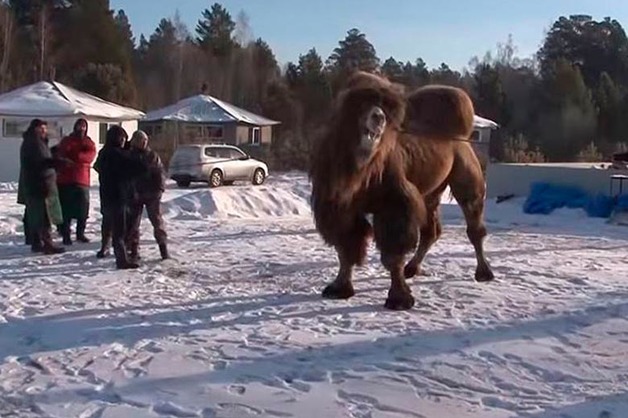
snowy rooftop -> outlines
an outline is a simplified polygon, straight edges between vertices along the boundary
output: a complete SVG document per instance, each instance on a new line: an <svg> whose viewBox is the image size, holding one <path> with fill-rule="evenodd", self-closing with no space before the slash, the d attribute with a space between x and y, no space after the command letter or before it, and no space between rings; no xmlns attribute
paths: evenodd
<svg viewBox="0 0 628 418"><path fill-rule="evenodd" d="M143 117L144 113L138 110L116 104L70 87L58 82L50 82L42 81L13 90L4 94L0 95L0 115L4 116L27 117L63 117L82 116L100 120L115 121L135 120Z"/></svg>
<svg viewBox="0 0 628 418"><path fill-rule="evenodd" d="M201 94L183 99L172 105L146 113L147 114L143 120L148 121L168 120L172 121L213 123L240 122L253 125L266 126L279 124L280 122L263 117L230 104L211 96Z"/></svg>
<svg viewBox="0 0 628 418"><path fill-rule="evenodd" d="M474 118L474 126L477 128L487 128L496 129L500 126L497 123L489 119L484 118L477 115L475 115Z"/></svg>

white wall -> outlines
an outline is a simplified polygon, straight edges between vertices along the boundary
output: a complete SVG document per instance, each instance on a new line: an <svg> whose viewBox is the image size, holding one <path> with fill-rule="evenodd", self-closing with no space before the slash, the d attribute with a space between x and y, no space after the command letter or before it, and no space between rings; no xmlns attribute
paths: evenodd
<svg viewBox="0 0 628 418"><path fill-rule="evenodd" d="M20 149L22 141L21 133L19 137L4 137L5 129L4 128L5 120L19 120L28 123L33 118L24 118L0 117L0 182L17 182L19 178L20 161L19 160ZM67 135L72 131L74 124L78 117L66 118L41 118L49 123L49 131L55 122L63 135ZM88 135L95 143L98 151L102 147L100 135L100 122L88 119ZM130 137L137 128L138 124L137 120L118 122L127 132ZM49 136L51 136L50 145L53 146L60 140L59 135L52 131ZM93 169L91 179L93 184L97 184L97 174Z"/></svg>
<svg viewBox="0 0 628 418"><path fill-rule="evenodd" d="M580 163L566 164L489 164L487 172L487 198L494 198L501 195L513 194L517 196L528 196L530 189L530 185L535 182L547 182L560 185L570 185L579 187L592 194L602 193L608 195L610 194L610 176L614 174L628 174L625 170L604 169L598 168L602 163ZM614 193L617 193L618 183L614 183ZM604 167L608 167L609 163L604 163ZM628 184L624 183L624 190Z"/></svg>

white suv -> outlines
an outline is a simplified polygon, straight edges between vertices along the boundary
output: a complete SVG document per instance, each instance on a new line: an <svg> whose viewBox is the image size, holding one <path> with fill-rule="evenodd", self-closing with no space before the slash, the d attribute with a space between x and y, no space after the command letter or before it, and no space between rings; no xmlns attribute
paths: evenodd
<svg viewBox="0 0 628 418"><path fill-rule="evenodd" d="M230 145L200 144L198 145L182 145L177 148L169 164L169 177L175 181L179 187L187 187L193 182L203 182L208 183L210 187L217 187L224 184L228 185L240 180L251 181L255 186L263 183L268 175L268 167L264 162L254 159L237 147Z"/></svg>

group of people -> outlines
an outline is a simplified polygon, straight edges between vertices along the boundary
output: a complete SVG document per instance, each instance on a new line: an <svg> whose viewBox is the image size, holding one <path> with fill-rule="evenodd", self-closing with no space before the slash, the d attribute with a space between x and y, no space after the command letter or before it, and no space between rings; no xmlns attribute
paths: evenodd
<svg viewBox="0 0 628 418"><path fill-rule="evenodd" d="M20 151L20 173L18 191L18 203L26 205L23 219L25 242L33 251L48 254L62 254L66 248L54 244L51 231L54 224L62 238L64 246L72 245L71 222L76 219L76 242L89 243L90 239L85 234L90 205L91 166L98 172L100 185L101 247L97 254L98 258L108 257L112 246L118 269L138 268L139 264L140 227L143 210L146 209L163 260L169 258L166 233L161 212L161 198L165 188L164 167L158 154L149 147L147 134L140 130L134 132L130 140L127 133L121 126L113 125L107 131L104 145L98 154L94 143L88 135L88 125L86 119L77 119L72 133L64 138L55 147L49 147L46 121L34 118L23 135L23 141Z"/></svg>

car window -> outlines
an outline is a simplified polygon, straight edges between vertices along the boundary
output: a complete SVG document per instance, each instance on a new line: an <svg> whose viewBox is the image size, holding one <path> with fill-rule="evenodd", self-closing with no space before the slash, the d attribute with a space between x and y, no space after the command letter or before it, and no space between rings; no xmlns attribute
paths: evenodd
<svg viewBox="0 0 628 418"><path fill-rule="evenodd" d="M196 147L181 147L176 150L176 151L173 157L173 160L185 160L198 159L199 157L199 149Z"/></svg>
<svg viewBox="0 0 628 418"><path fill-rule="evenodd" d="M220 158L219 151L219 149L214 147L208 147L210 148L205 148L205 155L209 157L218 158Z"/></svg>
<svg viewBox="0 0 628 418"><path fill-rule="evenodd" d="M238 159L244 156L245 154L238 150L234 149L230 149L230 158L234 159Z"/></svg>
<svg viewBox="0 0 628 418"><path fill-rule="evenodd" d="M213 147L209 147L205 149L205 155L216 158L223 159L228 159L232 158L231 153L229 148Z"/></svg>

